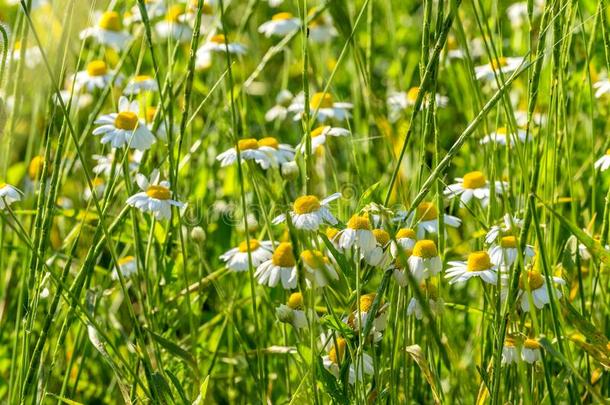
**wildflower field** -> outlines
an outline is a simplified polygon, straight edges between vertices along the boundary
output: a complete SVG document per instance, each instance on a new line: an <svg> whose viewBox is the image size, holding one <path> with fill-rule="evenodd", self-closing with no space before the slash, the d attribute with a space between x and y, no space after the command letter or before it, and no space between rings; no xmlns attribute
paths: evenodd
<svg viewBox="0 0 610 405"><path fill-rule="evenodd" d="M87 0L0 0L0 403L5 404L588 404L610 404L610 7L607 0Z"/></svg>

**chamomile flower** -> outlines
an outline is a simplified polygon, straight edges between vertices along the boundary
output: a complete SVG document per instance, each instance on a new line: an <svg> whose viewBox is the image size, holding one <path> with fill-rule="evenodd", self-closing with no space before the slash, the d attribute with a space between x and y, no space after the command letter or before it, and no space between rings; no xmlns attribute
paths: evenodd
<svg viewBox="0 0 610 405"><path fill-rule="evenodd" d="M540 353L541 346L539 342L535 339L524 339L523 346L521 350L521 359L528 363L532 364L541 359L541 351Z"/></svg>
<svg viewBox="0 0 610 405"><path fill-rule="evenodd" d="M605 95L610 94L610 80L606 78L593 83L593 87L596 91L595 92L595 96L596 98L600 98L604 96Z"/></svg>
<svg viewBox="0 0 610 405"><path fill-rule="evenodd" d="M330 260L321 252L317 250L303 250L300 255L301 262L302 262L305 269L305 276L308 282L308 286L314 283L316 287L324 287L329 284L330 280L337 280L339 277Z"/></svg>
<svg viewBox="0 0 610 405"><path fill-rule="evenodd" d="M376 241L376 246L372 249L368 251L362 253L362 257L365 262L371 266L383 268L388 264L391 259L388 251L388 247L390 243L390 236L388 232L382 229L373 229L373 233L375 237Z"/></svg>
<svg viewBox="0 0 610 405"><path fill-rule="evenodd" d="M260 241L256 239L250 238L249 243L246 241L241 242L238 246L229 250L219 257L220 259L225 262L228 269L235 272L242 272L248 270L249 264L248 252L249 250L253 268L257 267L262 263L270 259L273 251L273 246L271 241Z"/></svg>
<svg viewBox="0 0 610 405"><path fill-rule="evenodd" d="M30 11L33 10L40 8L44 6L48 6L50 1L46 0L32 0L30 6ZM8 5L15 5L15 6L20 4L20 0L7 0L4 2ZM27 1L26 4L28 4Z"/></svg>
<svg viewBox="0 0 610 405"><path fill-rule="evenodd" d="M63 103L67 108L80 110L86 108L92 104L93 100L93 96L89 93L85 93L75 92L71 90L60 90L58 97L57 94L53 95L54 101L60 106L60 98Z"/></svg>
<svg viewBox="0 0 610 405"><path fill-rule="evenodd" d="M333 216L328 207L329 203L341 198L341 193L335 193L324 199L320 200L315 195L305 195L297 198L293 204L293 209L289 213L291 221L295 228L303 230L317 231L323 223L327 223L333 225L337 224L337 219ZM275 224L283 223L286 219L285 214L281 214L272 221Z"/></svg>
<svg viewBox="0 0 610 405"><path fill-rule="evenodd" d="M397 257L399 250L412 250L417 240L416 233L413 229L409 228L400 228L396 233L395 237L395 241L392 241L390 245L390 251L393 257Z"/></svg>
<svg viewBox="0 0 610 405"><path fill-rule="evenodd" d="M8 206L12 205L13 203L21 200L22 193L16 188L11 185L4 183L0 184L0 210L4 210Z"/></svg>
<svg viewBox="0 0 610 405"><path fill-rule="evenodd" d="M290 295L286 305L282 304L276 308L276 315L280 321L280 322L289 323L296 329L306 328L308 325L307 317L304 309L302 293L296 292Z"/></svg>
<svg viewBox="0 0 610 405"><path fill-rule="evenodd" d="M497 242L498 238L502 236L514 234L517 230L521 228L524 221L515 216L511 216L510 214L506 213L503 217L503 221L499 225L495 225L491 226L486 236L485 241L488 245L492 243Z"/></svg>
<svg viewBox="0 0 610 405"><path fill-rule="evenodd" d="M24 49L22 49L22 45L21 41L16 40L14 44L13 49L11 53L11 57L12 61L16 62L20 60L23 52L23 60L27 68L33 69L43 61L42 53L40 48L35 46Z"/></svg>
<svg viewBox="0 0 610 405"><path fill-rule="evenodd" d="M309 32L308 37L312 42L317 43L322 43L329 42L338 35L337 31L332 23L332 19L324 15L323 15L311 20L308 24L308 28Z"/></svg>
<svg viewBox="0 0 610 405"><path fill-rule="evenodd" d="M106 63L101 60L94 60L89 62L85 70L77 72L74 77L74 81L73 85L76 92L85 89L89 92L92 92L97 89L103 89L111 85L114 73L109 71ZM121 78L117 77L117 84L120 84Z"/></svg>
<svg viewBox="0 0 610 405"><path fill-rule="evenodd" d="M324 231L326 237L332 244L335 249L339 250L340 248L338 243L340 234L340 230L334 227L328 227L325 232Z"/></svg>
<svg viewBox="0 0 610 405"><path fill-rule="evenodd" d="M375 248L376 244L376 240L371 228L371 224L369 219L367 216L353 215L347 223L347 227L339 232L336 236L339 248L343 250L349 250L353 247L357 247L361 253L365 253Z"/></svg>
<svg viewBox="0 0 610 405"><path fill-rule="evenodd" d="M405 211L401 211L397 212L396 220L401 221L406 221L407 224L414 224L417 220L417 231L416 233L417 239L423 239L426 233L434 234L438 234L438 219L439 213L434 203L430 202L421 202L416 209L407 216ZM461 220L457 217L446 214L443 214L444 225L456 228L461 225Z"/></svg>
<svg viewBox="0 0 610 405"><path fill-rule="evenodd" d="M128 95L136 95L146 91L151 92L158 92L158 84L156 80L152 77L148 75L137 75L130 80L123 91L123 94Z"/></svg>
<svg viewBox="0 0 610 405"><path fill-rule="evenodd" d="M376 297L376 293L368 293L360 296L359 303L359 309L357 305L347 319L347 324L355 330L355 332L365 328L373 303ZM381 303L375 315L370 333L376 343L381 340L382 334L387 326L387 322L389 305L386 303Z"/></svg>
<svg viewBox="0 0 610 405"><path fill-rule="evenodd" d="M130 206L134 207L144 212L151 212L157 220L169 219L171 216L171 207L174 206L180 208L184 207L184 204L171 198L172 194L169 182L165 181L160 181L160 176L159 171L155 169L151 174L149 181L143 174L137 174L136 178L136 182L142 191L128 198L126 203Z"/></svg>
<svg viewBox="0 0 610 405"><path fill-rule="evenodd" d="M310 133L311 139L311 146L314 151L319 147L325 144L328 137L337 137L348 136L350 135L350 131L346 129L338 127L333 127L325 125L314 128ZM304 153L306 146L304 139L299 146L299 150Z"/></svg>
<svg viewBox="0 0 610 405"><path fill-rule="evenodd" d="M102 124L93 131L93 135L102 135L101 144L110 143L113 148L118 148L126 145L131 148L143 151L149 149L157 140L145 124L138 116L139 109L137 101L129 102L126 97L119 98L119 109L118 113L113 113L102 116L95 121L95 124Z"/></svg>
<svg viewBox="0 0 610 405"><path fill-rule="evenodd" d="M271 258L260 264L255 272L254 276L261 285L267 285L274 288L280 280L284 289L294 289L297 285L297 275L296 260L293 253L292 244L287 242L282 242L274 250Z"/></svg>
<svg viewBox="0 0 610 405"><path fill-rule="evenodd" d="M319 122L325 122L329 120L333 120L342 121L348 119L351 115L349 110L353 109L353 104L344 102L335 102L331 94L327 93L319 92L311 95L309 102L310 106L310 113L313 114L317 109L317 115L316 117ZM305 110L304 94L300 94L294 98L292 104L288 107L288 111L294 114L294 120L297 121L301 120Z"/></svg>
<svg viewBox="0 0 610 405"><path fill-rule="evenodd" d="M275 100L276 104L270 109L265 113L265 121L269 122L277 120L283 121L286 117L288 112L287 108L294 96L289 90L284 89L279 92L276 96Z"/></svg>
<svg viewBox="0 0 610 405"><path fill-rule="evenodd" d="M268 136L258 140L259 150L263 151L269 157L269 161L272 167L277 167L282 164L294 160L295 154L294 148L287 144L280 144L275 137Z"/></svg>
<svg viewBox="0 0 610 405"><path fill-rule="evenodd" d="M103 178L99 177L92 178L93 189L87 187L84 192L83 196L85 201L89 201L94 194L99 199L104 193L106 189L106 183Z"/></svg>
<svg viewBox="0 0 610 405"><path fill-rule="evenodd" d="M503 146L508 145L512 147L518 142L520 143L524 143L530 140L531 138L527 136L527 132L524 130L519 128L516 133L513 132L509 133L507 127L500 127L495 130L481 139L480 144L484 144L493 143Z"/></svg>
<svg viewBox="0 0 610 405"><path fill-rule="evenodd" d="M90 27L83 30L80 34L80 39L93 38L100 44L120 50L124 49L131 39L131 35L122 29L122 23L120 15L114 11L107 11L99 16L96 26Z"/></svg>
<svg viewBox="0 0 610 405"><path fill-rule="evenodd" d="M218 155L216 159L221 162L221 167L225 167L231 165L237 161L238 151L242 161L247 160L253 160L264 169L268 169L271 165L271 161L268 155L264 151L259 149L259 144L257 140L253 138L246 138L238 141L238 148L233 147Z"/></svg>
<svg viewBox="0 0 610 405"><path fill-rule="evenodd" d="M285 36L290 33L299 29L301 22L299 18L295 18L291 13L285 12L281 12L272 16L271 20L265 22L258 27L258 32L265 35L268 38L274 36Z"/></svg>
<svg viewBox="0 0 610 405"><path fill-rule="evenodd" d="M164 0L145 0L144 3L146 11L147 16L149 20L155 20L162 17L166 14L167 10ZM134 22L142 22L142 15L139 7L136 3L131 9L128 16L126 16L125 21L126 24L130 24Z"/></svg>
<svg viewBox="0 0 610 405"><path fill-rule="evenodd" d="M111 175L112 168L114 163L115 155L115 150L106 155L93 155L92 158L96 161L96 165L93 168L93 172L97 175L103 175L107 177ZM127 156L128 162L129 171L132 172L136 171L139 167L143 154L141 151L136 150L132 152ZM120 170L120 162L117 162L117 166L116 170Z"/></svg>
<svg viewBox="0 0 610 405"><path fill-rule="evenodd" d="M488 252L491 259L491 262L497 266L504 267L511 267L516 260L518 255L518 242L516 237L512 235L500 237L498 242L494 244L490 247ZM536 255L532 246L527 245L524 252L524 260L530 259Z"/></svg>
<svg viewBox="0 0 610 405"><path fill-rule="evenodd" d="M231 42L222 34L217 34L209 38L207 42L198 49L197 54L198 58L200 53L219 52L225 52L227 51L231 54L242 55L246 53L246 48L243 44L235 42Z"/></svg>
<svg viewBox="0 0 610 405"><path fill-rule="evenodd" d="M411 87L408 91L404 92L395 91L390 93L387 99L388 108L390 121L395 122L406 109L415 105L419 92L419 87ZM445 107L448 102L448 98L439 94L435 94L435 102L438 107Z"/></svg>
<svg viewBox="0 0 610 405"><path fill-rule="evenodd" d="M608 149L604 155L602 157L595 161L594 166L594 168L602 172L607 170L610 166L610 149Z"/></svg>
<svg viewBox="0 0 610 405"><path fill-rule="evenodd" d="M475 74L477 79L487 81L493 81L496 75L500 76L500 73L507 75L516 71L522 67L524 61L524 57L499 57L499 58L487 64L475 67Z"/></svg>
<svg viewBox="0 0 610 405"><path fill-rule="evenodd" d="M442 262L438 253L437 247L434 241L424 239L416 242L410 256L407 261L409 270L417 282L420 283L428 278L440 273L442 269Z"/></svg>
<svg viewBox="0 0 610 405"><path fill-rule="evenodd" d="M504 343L502 353L502 364L510 364L517 363L519 359L519 355L515 344L515 340L512 336L507 336Z"/></svg>
<svg viewBox="0 0 610 405"><path fill-rule="evenodd" d="M485 282L489 284L495 285L497 281L497 266L492 263L489 254L484 251L478 251L470 254L466 262L460 261L452 261L448 263L450 267L447 269L445 277L449 279L449 283L453 284L457 282L463 282L475 277L479 277Z"/></svg>
<svg viewBox="0 0 610 405"><path fill-rule="evenodd" d="M114 281L119 279L118 272L119 270L123 278L129 278L133 275L137 273L137 263L136 259L132 256L126 256L119 259L117 263L117 266L113 269L111 277Z"/></svg>
<svg viewBox="0 0 610 405"><path fill-rule="evenodd" d="M488 205L490 196L490 188L489 183L483 173L479 171L475 171L465 174L463 178L455 178L456 183L448 186L444 189L444 194L449 197L460 197L461 203L465 205L469 203L473 197L481 201L482 206L485 207ZM496 181L495 184L495 194L502 194L506 187L508 186L506 182Z"/></svg>
<svg viewBox="0 0 610 405"><path fill-rule="evenodd" d="M436 285L430 282L420 284L420 290L423 296L428 298L428 306L434 316L441 314L444 308L444 302L438 295L438 289ZM413 315L419 320L423 319L423 309L419 301L414 297L412 297L407 308L407 316L411 316Z"/></svg>
<svg viewBox="0 0 610 405"><path fill-rule="evenodd" d="M347 341L341 337L334 339L331 337L327 338L323 335L322 339L324 346L328 354L322 357L323 366L338 379L340 376L341 366L348 354L347 347ZM348 380L350 384L363 380L365 375L372 375L374 372L374 365L373 358L365 352L360 359L354 359L349 363Z"/></svg>
<svg viewBox="0 0 610 405"><path fill-rule="evenodd" d="M176 4L167 8L167 12L164 19L158 22L154 26L154 28L156 35L160 40L165 41L170 39L179 43L186 43L190 42L193 32L192 28L186 23L184 21L183 17L186 11L186 6L183 4Z"/></svg>
<svg viewBox="0 0 610 405"><path fill-rule="evenodd" d="M545 304L549 304L551 299L546 283L546 279L539 271L534 268L523 272L519 280L519 297L521 309L525 312L530 312L530 292L532 301L535 307L539 309L543 308ZM551 288L556 299L560 299L562 296L562 292L553 285ZM562 285L566 284L562 278L558 277L551 277L551 280L555 283Z"/></svg>
<svg viewBox="0 0 610 405"><path fill-rule="evenodd" d="M215 27L216 19L217 19L214 10L210 1L209 0L205 0L201 10L200 23L200 31L204 33L204 32L208 32ZM188 5L184 14L180 16L180 20L185 23L191 26L195 24L198 11L198 0L190 0Z"/></svg>

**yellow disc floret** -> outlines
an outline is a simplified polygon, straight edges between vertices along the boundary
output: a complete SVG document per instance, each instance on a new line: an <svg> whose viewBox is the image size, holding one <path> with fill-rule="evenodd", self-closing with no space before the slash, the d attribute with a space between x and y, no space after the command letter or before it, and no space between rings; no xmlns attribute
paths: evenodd
<svg viewBox="0 0 610 405"><path fill-rule="evenodd" d="M310 105L311 109L326 108L333 108L333 100L331 95L327 93L318 92L313 94L310 100Z"/></svg>
<svg viewBox="0 0 610 405"><path fill-rule="evenodd" d="M493 266L491 262L490 258L487 252L484 251L472 252L468 257L467 266L468 271L473 272L488 270Z"/></svg>
<svg viewBox="0 0 610 405"><path fill-rule="evenodd" d="M375 229L372 231L375 237L378 244L382 246L384 246L388 244L390 240L390 235L385 230L381 229Z"/></svg>
<svg viewBox="0 0 610 405"><path fill-rule="evenodd" d="M272 262L275 266L284 267L294 267L296 263L291 243L285 242L281 242L275 250L272 256Z"/></svg>
<svg viewBox="0 0 610 405"><path fill-rule="evenodd" d="M299 197L295 200L293 206L293 211L297 214L301 215L303 214L307 214L318 211L321 207L321 203L317 197L312 195L307 195Z"/></svg>
<svg viewBox="0 0 610 405"><path fill-rule="evenodd" d="M248 251L252 252L253 251L257 250L260 246L260 242L258 240L254 239L249 239L249 244L246 240L240 243L238 248L240 252L244 253Z"/></svg>
<svg viewBox="0 0 610 405"><path fill-rule="evenodd" d="M328 227L325 233L327 238L332 241L337 235L339 232L339 230L338 229L333 227Z"/></svg>
<svg viewBox="0 0 610 405"><path fill-rule="evenodd" d="M253 138L245 138L247 139L242 139L238 141L238 149L241 151L256 149L258 149L259 145L257 140Z"/></svg>
<svg viewBox="0 0 610 405"><path fill-rule="evenodd" d="M430 202L421 202L417 208L417 217L421 220L425 221L437 219L438 217L438 211L434 203Z"/></svg>
<svg viewBox="0 0 610 405"><path fill-rule="evenodd" d="M134 257L132 256L126 256L118 260L118 265L121 266L129 263L133 261L134 259Z"/></svg>
<svg viewBox="0 0 610 405"><path fill-rule="evenodd" d="M349 220L347 224L347 227L351 229L358 230L370 230L371 228L370 222L367 216L353 215Z"/></svg>
<svg viewBox="0 0 610 405"><path fill-rule="evenodd" d="M526 290L529 285L529 290L535 290L541 287L544 283L544 279L540 272L536 270L530 270L522 273L519 281L519 288L522 290Z"/></svg>
<svg viewBox="0 0 610 405"><path fill-rule="evenodd" d="M287 12L281 12L272 16L272 20L275 21L279 21L291 19L293 18L293 15L291 13Z"/></svg>
<svg viewBox="0 0 610 405"><path fill-rule="evenodd" d="M107 72L107 66L105 62L101 60L94 60L90 62L89 62L86 69L89 76L96 77L105 75Z"/></svg>
<svg viewBox="0 0 610 405"><path fill-rule="evenodd" d="M330 360L334 363L338 365L343 360L346 351L347 343L344 338L338 338L335 342L331 341L332 346L330 350L328 355Z"/></svg>
<svg viewBox="0 0 610 405"><path fill-rule="evenodd" d="M376 295L375 293L371 293L367 294L361 295L359 303L360 303L360 312L365 313L369 312L371 308Z"/></svg>
<svg viewBox="0 0 610 405"><path fill-rule="evenodd" d="M404 239L402 238L416 239L416 234L414 230L410 228L401 228L396 234L396 239Z"/></svg>
<svg viewBox="0 0 610 405"><path fill-rule="evenodd" d="M517 246L517 238L514 236L506 236L501 238L500 242L500 246L503 248L516 248Z"/></svg>
<svg viewBox="0 0 610 405"><path fill-rule="evenodd" d="M317 137L323 134L329 127L327 126L320 126L316 128L312 130L311 130L310 134L312 138Z"/></svg>
<svg viewBox="0 0 610 405"><path fill-rule="evenodd" d="M507 65L507 59L504 57L498 57L500 58L491 61L490 64L493 69L496 70L503 67Z"/></svg>
<svg viewBox="0 0 610 405"><path fill-rule="evenodd" d="M29 177L33 180L39 179L42 173L45 161L44 157L40 155L33 157L28 167L28 173Z"/></svg>
<svg viewBox="0 0 610 405"><path fill-rule="evenodd" d="M166 187L158 185L150 185L147 190L146 193L149 197L159 200L166 200L170 199L171 195L171 194L170 190Z"/></svg>
<svg viewBox="0 0 610 405"><path fill-rule="evenodd" d="M138 124L138 116L134 112L128 111L119 112L115 119L114 124L117 129L127 130L132 131L137 128Z"/></svg>
<svg viewBox="0 0 610 405"><path fill-rule="evenodd" d="M540 349L541 346L536 339L525 339L524 343L523 343L525 348L533 350Z"/></svg>
<svg viewBox="0 0 610 405"><path fill-rule="evenodd" d="M264 146L269 147L275 149L279 149L279 143L277 139L273 137L265 137L257 141L259 145L259 146L263 147Z"/></svg>
<svg viewBox="0 0 610 405"><path fill-rule="evenodd" d="M303 297L301 293L300 292L296 292L291 294L288 300L287 305L289 307L294 310L295 309L302 309L303 307Z"/></svg>
<svg viewBox="0 0 610 405"><path fill-rule="evenodd" d="M419 87L413 87L409 89L407 93L407 100L412 103L414 103L416 100L418 96L419 92Z"/></svg>
<svg viewBox="0 0 610 405"><path fill-rule="evenodd" d="M108 31L112 31L116 32L121 30L121 21L120 17L118 13L114 11L108 11L103 13L98 23L99 27L103 29Z"/></svg>
<svg viewBox="0 0 610 405"><path fill-rule="evenodd" d="M320 251L316 250L303 250L300 255L301 259L306 266L312 269L322 269L325 265L329 263L329 261Z"/></svg>
<svg viewBox="0 0 610 405"><path fill-rule="evenodd" d="M431 240L421 240L417 241L413 249L412 254L414 256L422 258L430 258L438 256L437 248L435 242Z"/></svg>
<svg viewBox="0 0 610 405"><path fill-rule="evenodd" d="M213 36L210 39L211 42L218 44L223 44L227 43L227 40L224 34L218 34Z"/></svg>
<svg viewBox="0 0 610 405"><path fill-rule="evenodd" d="M185 13L186 9L185 5L183 4L178 4L171 6L168 10L166 16L167 21L176 23L179 22L181 16Z"/></svg>
<svg viewBox="0 0 610 405"><path fill-rule="evenodd" d="M483 173L479 171L474 171L468 173L464 175L463 180L463 187L466 189L475 189L484 187L486 184L486 179Z"/></svg>

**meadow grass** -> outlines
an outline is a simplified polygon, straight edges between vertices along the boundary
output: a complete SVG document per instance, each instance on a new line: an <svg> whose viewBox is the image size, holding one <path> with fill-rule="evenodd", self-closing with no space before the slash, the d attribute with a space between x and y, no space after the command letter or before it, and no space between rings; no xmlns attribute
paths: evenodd
<svg viewBox="0 0 610 405"><path fill-rule="evenodd" d="M171 404L245 403L334 404L601 404L610 402L610 247L610 143L606 137L610 95L610 36L606 0L461 1L290 0L0 0L0 402L10 404Z"/></svg>

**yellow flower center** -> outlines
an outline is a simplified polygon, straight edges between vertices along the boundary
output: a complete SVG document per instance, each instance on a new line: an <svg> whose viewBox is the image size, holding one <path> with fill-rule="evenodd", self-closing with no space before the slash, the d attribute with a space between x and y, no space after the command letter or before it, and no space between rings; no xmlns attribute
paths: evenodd
<svg viewBox="0 0 610 405"><path fill-rule="evenodd" d="M139 75L135 76L134 80L136 83L140 83L152 79L152 77L148 75Z"/></svg>
<svg viewBox="0 0 610 405"><path fill-rule="evenodd" d="M146 114L146 121L150 123L152 123L157 112L157 109L154 107L150 107L150 106L146 108L145 116Z"/></svg>
<svg viewBox="0 0 610 405"><path fill-rule="evenodd" d="M531 350L540 349L541 346L536 339L526 339L524 342L524 347Z"/></svg>
<svg viewBox="0 0 610 405"><path fill-rule="evenodd" d="M29 176L32 180L36 180L37 179L41 176L45 162L44 157L39 155L40 156L37 156L33 157L28 167L28 172Z"/></svg>
<svg viewBox="0 0 610 405"><path fill-rule="evenodd" d="M506 127L500 127L496 129L496 134L499 134L506 135L508 132Z"/></svg>
<svg viewBox="0 0 610 405"><path fill-rule="evenodd" d="M499 57L499 58L490 62L491 67L495 70L497 70L507 65L507 59L504 57Z"/></svg>
<svg viewBox="0 0 610 405"><path fill-rule="evenodd" d="M181 4L177 4L170 7L166 15L166 20L170 22L175 22L173 23L179 22L179 18L185 13L185 5Z"/></svg>
<svg viewBox="0 0 610 405"><path fill-rule="evenodd" d="M414 230L409 228L401 228L396 234L396 239L400 239L405 238L414 239L416 238L416 234Z"/></svg>
<svg viewBox="0 0 610 405"><path fill-rule="evenodd" d="M107 72L107 66L105 62L100 60L94 60L90 62L89 62L86 69L89 76L96 77L105 75Z"/></svg>
<svg viewBox="0 0 610 405"><path fill-rule="evenodd" d="M606 155L610 155L610 149L607 149L606 154Z"/></svg>
<svg viewBox="0 0 610 405"><path fill-rule="evenodd" d="M479 171L474 171L468 173L464 175L463 180L463 187L466 189L475 189L479 188L484 187L486 183L486 179L483 173Z"/></svg>
<svg viewBox="0 0 610 405"><path fill-rule="evenodd" d="M402 255L398 254L394 261L395 266L401 269L406 269L408 266L408 259L412 254L412 250L410 249L405 249L402 251Z"/></svg>
<svg viewBox="0 0 610 405"><path fill-rule="evenodd" d="M137 128L138 124L138 116L134 112L128 111L119 112L116 118L114 123L116 128L126 130L132 131Z"/></svg>
<svg viewBox="0 0 610 405"><path fill-rule="evenodd" d="M339 232L339 230L338 229L333 227L329 227L326 231L325 233L327 238L332 241L337 235Z"/></svg>
<svg viewBox="0 0 610 405"><path fill-rule="evenodd" d="M344 338L338 338L335 342L331 340L331 348L328 355L330 360L334 363L338 365L343 359L345 355L347 344Z"/></svg>
<svg viewBox="0 0 610 405"><path fill-rule="evenodd" d="M212 36L210 39L211 42L219 44L223 44L227 43L227 41L226 37L222 34L219 34Z"/></svg>
<svg viewBox="0 0 610 405"><path fill-rule="evenodd" d="M306 214L317 211L322 207L318 198L312 195L306 195L304 196L298 197L295 201L293 205L293 211L297 214L301 215L302 214Z"/></svg>
<svg viewBox="0 0 610 405"><path fill-rule="evenodd" d="M250 251L251 252L256 250L260 247L260 243L258 240L254 239L250 239L248 245L248 241L244 241L239 244L239 251L243 253Z"/></svg>
<svg viewBox="0 0 610 405"><path fill-rule="evenodd" d="M370 230L371 226L368 217L364 216L357 215L353 215L349 220L347 224L347 227L351 229L358 230Z"/></svg>
<svg viewBox="0 0 610 405"><path fill-rule="evenodd" d="M333 108L333 100L331 95L327 93L318 92L313 94L310 100L310 108L314 110L320 108Z"/></svg>
<svg viewBox="0 0 610 405"><path fill-rule="evenodd" d="M291 13L287 12L281 12L272 16L272 20L274 21L278 21L287 20L293 18L293 16Z"/></svg>
<svg viewBox="0 0 610 405"><path fill-rule="evenodd" d="M527 277L527 285L529 286L529 290L535 290L541 287L544 283L544 279L540 272L536 270L530 270L525 273L521 274L519 282L519 287L522 291L527 289L526 282Z"/></svg>
<svg viewBox="0 0 610 405"><path fill-rule="evenodd" d="M293 252L291 243L285 242L281 242L275 250L272 256L272 262L275 266L284 267L294 267L296 263L295 258Z"/></svg>
<svg viewBox="0 0 610 405"><path fill-rule="evenodd" d="M118 260L118 265L121 266L129 263L133 261L134 259L134 257L132 256L126 256Z"/></svg>
<svg viewBox="0 0 610 405"><path fill-rule="evenodd" d="M517 246L517 238L514 236L506 236L501 238L500 242L500 246L503 248L516 248Z"/></svg>
<svg viewBox="0 0 610 405"><path fill-rule="evenodd" d="M116 32L121 30L121 21L120 17L118 13L114 11L108 11L103 13L98 24L100 28L105 30L112 31Z"/></svg>
<svg viewBox="0 0 610 405"><path fill-rule="evenodd" d="M431 240L421 240L417 241L413 249L412 255L417 257L424 258L430 258L438 256L437 248L435 242Z"/></svg>
<svg viewBox="0 0 610 405"><path fill-rule="evenodd" d="M241 151L256 149L258 149L259 145L257 140L253 138L245 138L247 139L242 139L238 141L238 149Z"/></svg>
<svg viewBox="0 0 610 405"><path fill-rule="evenodd" d="M265 137L257 141L259 145L259 146L263 146L270 147L274 149L279 149L279 143L277 139L273 137Z"/></svg>
<svg viewBox="0 0 610 405"><path fill-rule="evenodd" d="M169 189L163 186L157 185L150 185L147 190L146 193L149 197L159 200L166 200L170 199L171 195L171 193Z"/></svg>
<svg viewBox="0 0 610 405"><path fill-rule="evenodd" d="M301 293L300 292L296 292L291 294L288 300L287 305L292 309L299 309L303 308L303 298Z"/></svg>
<svg viewBox="0 0 610 405"><path fill-rule="evenodd" d="M384 246L388 244L390 239L390 237L389 233L382 229L375 229L372 231L375 237L378 244L382 246Z"/></svg>
<svg viewBox="0 0 610 405"><path fill-rule="evenodd" d="M309 267L313 269L322 269L329 261L320 251L316 250L304 250L300 256L303 262Z"/></svg>
<svg viewBox="0 0 610 405"><path fill-rule="evenodd" d="M438 218L438 211L434 204L430 202L422 202L417 208L417 217L424 221L433 220Z"/></svg>
<svg viewBox="0 0 610 405"><path fill-rule="evenodd" d="M317 137L323 134L324 132L328 127L329 126L319 126L311 131L310 134L312 138Z"/></svg>
<svg viewBox="0 0 610 405"><path fill-rule="evenodd" d="M435 301L438 297L438 287L434 284L432 282L428 282L428 283L425 282L420 285L420 289L425 297L427 295L429 299L434 299Z"/></svg>
<svg viewBox="0 0 610 405"><path fill-rule="evenodd" d="M375 293L371 293L367 294L361 295L360 300L360 312L365 313L369 312L371 308L376 295Z"/></svg>
<svg viewBox="0 0 610 405"><path fill-rule="evenodd" d="M414 103L416 100L418 96L419 92L419 87L413 87L409 89L407 93L407 100L412 103Z"/></svg>
<svg viewBox="0 0 610 405"><path fill-rule="evenodd" d="M202 14L207 15L212 15L213 13L213 9L207 2L203 4L202 10ZM192 12L196 12L198 3L198 0L193 0L190 5L190 9Z"/></svg>
<svg viewBox="0 0 610 405"><path fill-rule="evenodd" d="M487 252L483 251L477 251L479 252L474 252L469 255L467 263L467 267L468 271L473 272L477 272L481 271L488 270L492 267L492 264L489 256Z"/></svg>
<svg viewBox="0 0 610 405"><path fill-rule="evenodd" d="M509 347L515 347L515 340L513 337L509 336L508 335L505 339L504 346Z"/></svg>

